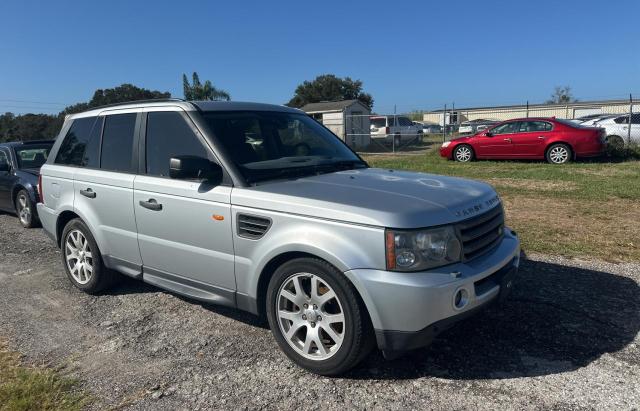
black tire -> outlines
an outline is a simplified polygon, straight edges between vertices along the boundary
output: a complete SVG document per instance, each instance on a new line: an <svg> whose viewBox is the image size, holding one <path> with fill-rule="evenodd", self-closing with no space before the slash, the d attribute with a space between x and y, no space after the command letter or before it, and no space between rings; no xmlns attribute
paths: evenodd
<svg viewBox="0 0 640 411"><path fill-rule="evenodd" d="M453 152L452 156L455 161L460 162L469 162L475 160L475 153L473 149L470 145L465 144L461 144L456 147Z"/></svg>
<svg viewBox="0 0 640 411"><path fill-rule="evenodd" d="M565 164L571 162L573 155L572 149L569 145L562 143L556 143L549 146L546 151L545 156L547 162L551 164L558 164L556 165Z"/></svg>
<svg viewBox="0 0 640 411"><path fill-rule="evenodd" d="M107 289L115 284L118 278L118 274L105 266L98 246L92 234L86 224L81 219L77 218L69 221L63 231L61 239L61 252L63 264L68 277L74 286L86 293L91 294L97 294ZM87 282L83 284L76 279L72 274L67 261L67 241L74 242L69 237L71 233L76 231L80 232L88 242L88 246L91 253L91 259L92 271Z"/></svg>
<svg viewBox="0 0 640 411"><path fill-rule="evenodd" d="M40 226L40 222L37 215L37 211L35 203L31 199L28 192L25 189L18 191L14 199L14 203L20 224L26 228L34 228Z"/></svg>
<svg viewBox="0 0 640 411"><path fill-rule="evenodd" d="M266 310L268 322L277 343L288 358L301 367L313 373L329 376L342 374L355 366L369 354L374 346L373 329L367 312L362 301L351 283L336 268L324 261L311 258L299 258L287 262L278 268L271 278L267 291ZM290 346L282 332L277 314L278 306L278 297L281 287L295 275L303 273L313 274L332 289L340 302L344 319L344 335L342 344L336 352L327 359L307 359Z"/></svg>

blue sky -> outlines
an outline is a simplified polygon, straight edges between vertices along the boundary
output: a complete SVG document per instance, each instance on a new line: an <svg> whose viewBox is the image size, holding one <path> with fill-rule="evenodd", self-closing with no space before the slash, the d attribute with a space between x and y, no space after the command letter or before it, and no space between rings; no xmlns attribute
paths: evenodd
<svg viewBox="0 0 640 411"><path fill-rule="evenodd" d="M640 95L640 1L444 1L319 1L234 1L230 2L198 1L52 1L6 0L0 4L0 112L57 112L66 105L90 99L94 89L111 87L127 82L147 88L169 91L175 96L182 97L181 75L194 71L230 92L234 100L282 103L288 101L298 83L327 72L362 80L366 91L374 95L376 112L385 112L431 109L455 102L456 107L545 101L556 85L570 85L579 99L622 98L630 92Z"/></svg>

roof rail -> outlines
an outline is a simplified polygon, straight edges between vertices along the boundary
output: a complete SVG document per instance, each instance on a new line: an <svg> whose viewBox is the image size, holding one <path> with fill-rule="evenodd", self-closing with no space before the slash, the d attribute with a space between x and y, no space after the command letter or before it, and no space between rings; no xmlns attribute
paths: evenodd
<svg viewBox="0 0 640 411"><path fill-rule="evenodd" d="M176 101L189 103L195 106L194 104L189 101L179 98L160 98L158 99L149 99L135 100L104 105L99 106L91 107L84 111L87 111L104 108L121 106L122 105L149 103L176 102Z"/></svg>

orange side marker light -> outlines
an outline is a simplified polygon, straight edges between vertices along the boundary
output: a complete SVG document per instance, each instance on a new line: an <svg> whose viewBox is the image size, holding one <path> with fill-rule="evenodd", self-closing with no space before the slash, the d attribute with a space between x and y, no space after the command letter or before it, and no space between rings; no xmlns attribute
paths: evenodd
<svg viewBox="0 0 640 411"><path fill-rule="evenodd" d="M215 214L212 217L212 219L218 221L222 221L224 220L224 216Z"/></svg>

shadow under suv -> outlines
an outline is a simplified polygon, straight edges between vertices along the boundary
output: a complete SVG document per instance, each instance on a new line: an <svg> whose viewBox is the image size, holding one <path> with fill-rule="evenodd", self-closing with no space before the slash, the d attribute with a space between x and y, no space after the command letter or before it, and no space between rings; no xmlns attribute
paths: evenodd
<svg viewBox="0 0 640 411"><path fill-rule="evenodd" d="M507 295L519 263L519 240L505 225L501 201L492 187L481 182L417 173L371 168L331 132L299 110L281 106L233 102L186 102L172 100L134 103L100 108L68 117L41 173L39 214L44 228L61 249L62 261L71 283L85 292L96 293L112 285L120 273L198 300L236 307L267 318L276 341L287 356L305 369L324 375L337 375L356 365L375 345L391 358L407 350L428 345L434 336L452 323Z"/></svg>

